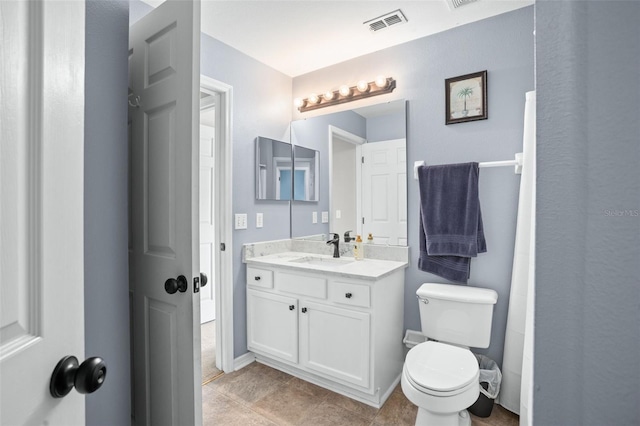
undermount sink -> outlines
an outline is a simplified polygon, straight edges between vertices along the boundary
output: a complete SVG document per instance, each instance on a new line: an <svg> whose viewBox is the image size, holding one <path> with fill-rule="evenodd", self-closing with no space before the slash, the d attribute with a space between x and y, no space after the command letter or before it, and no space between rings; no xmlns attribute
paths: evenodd
<svg viewBox="0 0 640 426"><path fill-rule="evenodd" d="M355 262L349 259L333 258L322 257L308 256L304 257L292 260L289 262L306 264L318 266L341 266Z"/></svg>

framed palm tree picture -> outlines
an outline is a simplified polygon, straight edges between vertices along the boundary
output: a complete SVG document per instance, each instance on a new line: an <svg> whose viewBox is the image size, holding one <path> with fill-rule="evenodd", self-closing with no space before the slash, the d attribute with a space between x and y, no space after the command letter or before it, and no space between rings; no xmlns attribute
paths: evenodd
<svg viewBox="0 0 640 426"><path fill-rule="evenodd" d="M479 72L473 73L451 78L445 80L446 116L445 125L471 121L488 119L487 108L487 70Z"/></svg>

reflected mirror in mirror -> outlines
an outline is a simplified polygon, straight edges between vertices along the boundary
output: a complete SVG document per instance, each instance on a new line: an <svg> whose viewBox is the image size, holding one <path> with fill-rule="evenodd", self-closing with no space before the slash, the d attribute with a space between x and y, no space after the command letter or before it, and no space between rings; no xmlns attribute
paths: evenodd
<svg viewBox="0 0 640 426"><path fill-rule="evenodd" d="M363 242L367 243L368 233L372 234L374 244L407 245L407 174L406 151L406 101L400 100L371 106L294 121L291 126L292 144L296 150L299 144L317 149L320 159L320 186L329 190L322 190L317 204L293 202L291 209L291 220L292 238L305 238L322 234L339 233L343 242L345 232L350 231L349 236L362 235ZM327 212L327 223L321 220L321 212ZM313 217L319 217L318 223L313 223Z"/></svg>
<svg viewBox="0 0 640 426"><path fill-rule="evenodd" d="M256 181L256 199L261 200L291 200L292 187L292 153L291 144L259 136L256 140L256 165L255 169Z"/></svg>
<svg viewBox="0 0 640 426"><path fill-rule="evenodd" d="M312 201L317 202L319 199L319 155L318 151L300 146L293 146L294 158L294 171L293 186L294 200L299 201Z"/></svg>

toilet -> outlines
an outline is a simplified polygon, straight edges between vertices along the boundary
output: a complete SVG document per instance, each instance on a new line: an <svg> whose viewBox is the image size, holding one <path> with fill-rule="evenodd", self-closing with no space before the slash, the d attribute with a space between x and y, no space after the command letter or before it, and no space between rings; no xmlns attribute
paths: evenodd
<svg viewBox="0 0 640 426"><path fill-rule="evenodd" d="M410 349L405 360L401 381L402 390L406 397L419 408L415 425L420 426L436 425L441 426L464 426L472 424L467 410L479 397L479 369L477 360L469 348L488 348L490 341L493 307L497 301L497 293L490 289L445 284L425 283L416 292L419 304L422 332L429 340Z"/></svg>

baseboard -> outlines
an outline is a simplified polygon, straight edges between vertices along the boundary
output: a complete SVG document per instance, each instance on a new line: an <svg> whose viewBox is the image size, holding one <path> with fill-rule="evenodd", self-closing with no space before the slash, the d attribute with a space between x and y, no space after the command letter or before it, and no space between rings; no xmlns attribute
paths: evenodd
<svg viewBox="0 0 640 426"><path fill-rule="evenodd" d="M234 371L240 370L241 369L247 366L256 360L255 356L252 352L248 352L234 359Z"/></svg>

